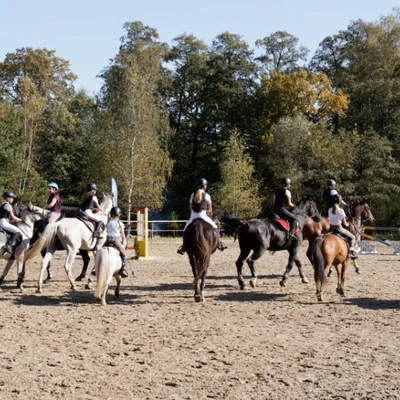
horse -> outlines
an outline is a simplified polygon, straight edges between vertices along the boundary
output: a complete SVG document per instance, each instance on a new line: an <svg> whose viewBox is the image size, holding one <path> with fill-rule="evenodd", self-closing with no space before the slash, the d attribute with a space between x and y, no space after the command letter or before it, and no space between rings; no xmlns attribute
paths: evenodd
<svg viewBox="0 0 400 400"><path fill-rule="evenodd" d="M372 222L374 221L374 217L367 202L363 200L354 203L345 209L348 221L354 225L356 239L356 243L359 243L361 226L362 221L370 220ZM320 221L314 221L310 218L306 219L303 229L303 238L309 242L309 245L306 254L312 264L311 255L311 250L314 240L322 234L328 233L330 229L329 217L321 217ZM356 273L360 273L360 269L356 259L352 259L352 262L355 268ZM332 274L332 269L330 269L328 276Z"/></svg>
<svg viewBox="0 0 400 400"><path fill-rule="evenodd" d="M186 229L183 236L183 241L189 260L194 278L193 284L194 288L194 298L196 302L204 302L205 298L203 293L205 285L205 281L212 254L216 251L218 243L218 239L213 227L207 222L199 218L194 220Z"/></svg>
<svg viewBox="0 0 400 400"><path fill-rule="evenodd" d="M23 285L25 274L25 260L24 255L29 246L34 233L34 228L35 222L45 217L50 213L49 211L31 204L27 205L17 202L14 206L17 215L18 214L22 221L15 224L22 230L22 241L16 246L12 255L9 254L5 255L2 247L0 251L0 258L8 260L0 278L0 285L1 285L15 261L17 262L17 272L18 276L17 281L17 288L23 291Z"/></svg>
<svg viewBox="0 0 400 400"><path fill-rule="evenodd" d="M103 306L107 305L106 298L108 289L113 277L116 279L117 285L115 291L115 296L119 298L119 292L122 278L119 274L122 264L120 255L118 249L111 246L105 246L98 250L95 260L95 268L97 281L97 285L95 291L95 298L100 301Z"/></svg>
<svg viewBox="0 0 400 400"><path fill-rule="evenodd" d="M273 218L257 219L253 219L246 222L233 217L223 217L222 221L229 226L236 228L239 240L240 254L236 262L239 285L241 289L245 289L245 282L242 273L243 262L246 260L251 272L252 278L249 285L254 288L256 285L257 277L254 266L255 261L259 259L267 250L274 251L288 250L289 258L287 266L280 282L280 286L286 286L286 282L290 273L294 263L297 265L299 273L303 283L308 283L309 281L302 268L302 265L298 257L298 252L303 238L302 231L305 222L308 216L319 221L320 217L315 202L307 198L303 198L296 206L292 213L296 215L299 222L299 228L295 233L294 237L290 237L288 234L289 227L283 229L278 221ZM253 252L249 258L250 251L254 251Z"/></svg>
<svg viewBox="0 0 400 400"><path fill-rule="evenodd" d="M323 293L322 291L326 276L328 271L333 264L337 272L338 283L336 292L344 297L344 291L345 273L349 263L350 259L348 243L345 238L339 236L332 232L316 237L311 246L310 256L314 269L314 275L316 286L316 293L318 301L323 301ZM355 235L355 227L353 222L349 222L350 231Z"/></svg>
<svg viewBox="0 0 400 400"><path fill-rule="evenodd" d="M69 280L71 289L76 291L75 281L72 275L72 265L75 257L79 249L90 250L96 250L102 247L106 239L105 235L101 238L95 238L92 231L88 227L84 221L78 218L65 218L47 225L41 237L28 250L25 255L25 259L28 260L40 253L42 249L46 248L46 254L42 261L41 271L39 276L37 292L41 294L43 287L43 276L48 264L56 250L61 246L66 250L67 254L64 266L66 272ZM98 215L105 224L108 219L108 214L112 207L112 195L104 194L101 205L102 211L98 211Z"/></svg>

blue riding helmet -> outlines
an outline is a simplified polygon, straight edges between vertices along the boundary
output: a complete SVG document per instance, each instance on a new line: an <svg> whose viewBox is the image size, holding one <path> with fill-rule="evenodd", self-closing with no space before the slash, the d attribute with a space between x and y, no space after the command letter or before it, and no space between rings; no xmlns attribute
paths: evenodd
<svg viewBox="0 0 400 400"><path fill-rule="evenodd" d="M58 184L52 181L50 181L47 185L47 187L52 187L56 189L58 192L59 188Z"/></svg>

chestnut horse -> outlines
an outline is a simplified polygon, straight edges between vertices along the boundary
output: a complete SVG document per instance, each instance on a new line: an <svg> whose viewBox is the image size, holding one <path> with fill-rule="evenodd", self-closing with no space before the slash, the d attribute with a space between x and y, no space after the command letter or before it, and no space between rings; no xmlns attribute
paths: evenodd
<svg viewBox="0 0 400 400"><path fill-rule="evenodd" d="M186 229L184 232L183 239L184 246L188 255L194 278L193 284L195 293L194 298L196 302L204 302L204 294L203 294L208 268L210 263L211 255L217 250L218 239L213 227L207 222L199 218L194 220Z"/></svg>
<svg viewBox="0 0 400 400"><path fill-rule="evenodd" d="M314 275L316 286L316 292L318 301L323 301L323 294L322 290L328 272L332 265L334 266L337 272L338 283L336 291L341 295L344 296L344 291L345 273L350 261L348 242L343 238L331 232L325 235L321 235L313 240L309 256L310 256L314 269ZM349 222L350 231L354 234L356 233L353 222Z"/></svg>

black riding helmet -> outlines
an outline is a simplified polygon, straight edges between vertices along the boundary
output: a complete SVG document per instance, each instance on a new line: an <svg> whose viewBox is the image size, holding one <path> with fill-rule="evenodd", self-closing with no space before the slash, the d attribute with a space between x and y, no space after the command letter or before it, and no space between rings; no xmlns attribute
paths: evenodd
<svg viewBox="0 0 400 400"><path fill-rule="evenodd" d="M16 197L16 196L13 192L9 191L5 191L3 194L3 199L10 198L11 198L15 199Z"/></svg>
<svg viewBox="0 0 400 400"><path fill-rule="evenodd" d="M89 183L88 185L87 183L86 189L87 191L96 190L97 190L97 185L94 183Z"/></svg>
<svg viewBox="0 0 400 400"><path fill-rule="evenodd" d="M112 207L111 212L110 210L110 215L113 216L120 216L122 213L121 209L118 207Z"/></svg>
<svg viewBox="0 0 400 400"><path fill-rule="evenodd" d="M198 178L196 182L197 189L198 188L202 188L202 187L207 185L208 183L206 179L204 178Z"/></svg>
<svg viewBox="0 0 400 400"><path fill-rule="evenodd" d="M330 178L327 182L327 186L335 186L336 184L335 180L331 179Z"/></svg>
<svg viewBox="0 0 400 400"><path fill-rule="evenodd" d="M291 179L289 177L285 177L281 179L281 184L285 186L291 185Z"/></svg>

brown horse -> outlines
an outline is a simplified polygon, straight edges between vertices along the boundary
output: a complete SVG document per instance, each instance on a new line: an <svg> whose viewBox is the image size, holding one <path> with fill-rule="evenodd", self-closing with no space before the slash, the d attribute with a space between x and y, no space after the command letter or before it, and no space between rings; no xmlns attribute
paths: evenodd
<svg viewBox="0 0 400 400"><path fill-rule="evenodd" d="M309 256L314 269L314 275L316 286L316 293L319 301L323 301L323 293L322 291L324 282L330 268L333 264L337 272L338 284L336 291L341 295L344 296L344 289L345 273L349 263L350 259L348 244L344 238L338 236L334 233L327 233L329 234L319 236L313 240ZM349 222L350 231L355 234L355 228L353 223Z"/></svg>
<svg viewBox="0 0 400 400"><path fill-rule="evenodd" d="M203 294L208 268L210 263L211 255L216 251L218 243L218 239L213 227L207 222L199 218L194 220L186 229L183 236L183 241L185 249L188 255L194 278L193 284L195 292L194 296L195 302L204 302L204 294Z"/></svg>

